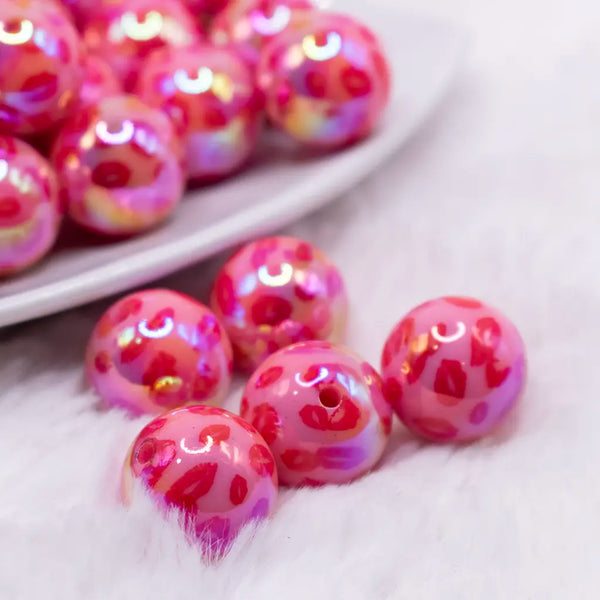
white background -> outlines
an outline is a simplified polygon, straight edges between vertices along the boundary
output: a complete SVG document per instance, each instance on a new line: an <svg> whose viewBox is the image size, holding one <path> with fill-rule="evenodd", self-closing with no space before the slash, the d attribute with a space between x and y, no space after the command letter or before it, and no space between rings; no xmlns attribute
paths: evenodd
<svg viewBox="0 0 600 600"><path fill-rule="evenodd" d="M518 415L494 438L462 448L425 446L397 428L380 470L348 487L282 493L278 514L251 542L245 539L217 569L202 566L194 549L185 546L176 527L162 522L142 498L128 514L114 500L121 457L142 423L127 421L118 413L98 413L80 375L85 340L106 302L0 333L0 599L167 599L208 598L216 600L289 598L526 599L598 598L600 499L598 477L600 405L597 394L600 274L600 7L593 1L524 0L410 0L397 5L450 18L471 28L473 40L467 63L443 107L405 150L346 198L288 229L320 245L343 268L353 302L349 343L376 364L388 329L414 304L439 294L460 293L478 296L503 309L521 329L529 351L530 383ZM168 284L201 294L215 264L172 277Z"/></svg>

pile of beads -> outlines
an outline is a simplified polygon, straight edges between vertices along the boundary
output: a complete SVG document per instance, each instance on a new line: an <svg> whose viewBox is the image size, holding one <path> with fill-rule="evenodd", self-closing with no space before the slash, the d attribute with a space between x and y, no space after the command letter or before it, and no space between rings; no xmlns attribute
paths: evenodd
<svg viewBox="0 0 600 600"><path fill-rule="evenodd" d="M302 146L333 151L366 138L375 128L390 98L390 72L381 44L367 27L351 17L319 10L308 0L61 0L5 0L0 4L0 153L0 276L15 274L40 260L51 248L59 233L63 212L80 227L113 238L138 234L161 224L176 210L186 186L217 181L239 172L252 159L266 121Z"/></svg>
<svg viewBox="0 0 600 600"><path fill-rule="evenodd" d="M226 262L215 279L211 296L212 311L196 300L168 290L145 290L121 299L102 316L89 341L86 362L87 377L107 407L124 408L133 414L157 415L136 438L124 463L123 498L129 503L133 482L139 482L163 511L175 508L182 512L187 533L198 542L206 558L222 557L244 525L267 517L274 508L277 486L314 486L348 483L373 469L381 459L392 430L392 413L415 435L433 442L468 442L489 434L516 404L524 386L526 367L524 345L514 325L503 314L475 299L450 296L432 300L412 309L393 329L383 347L380 373L353 351L341 345L347 307L346 287L338 270L318 248L300 239L276 237L258 240L242 247ZM233 365L243 372L253 371L241 398L238 416L218 407L229 390Z"/></svg>

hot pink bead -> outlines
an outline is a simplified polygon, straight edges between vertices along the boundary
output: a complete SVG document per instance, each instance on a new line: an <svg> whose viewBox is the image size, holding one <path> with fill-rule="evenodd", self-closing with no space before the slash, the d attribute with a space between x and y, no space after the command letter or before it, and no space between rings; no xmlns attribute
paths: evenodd
<svg viewBox="0 0 600 600"><path fill-rule="evenodd" d="M107 96L123 94L122 86L110 67L105 61L98 57L93 55L87 55L84 60L85 73L83 82L79 92L79 108L95 105Z"/></svg>
<svg viewBox="0 0 600 600"><path fill-rule="evenodd" d="M83 30L83 38L89 50L103 57L110 65L121 81L126 91L133 91L137 75L151 52L159 48L185 46L190 45L199 41L200 33L193 17L179 0L101 0L97 9L88 20Z"/></svg>
<svg viewBox="0 0 600 600"><path fill-rule="evenodd" d="M36 262L48 252L57 237L62 214L59 203L57 178L49 163L36 151L24 142L11 137L0 136L0 276L7 275L20 271Z"/></svg>
<svg viewBox="0 0 600 600"><path fill-rule="evenodd" d="M172 118L185 140L187 174L191 180L204 181L223 177L237 170L247 162L256 145L262 122L262 107L252 74L247 66L232 50L202 44L190 48L170 49L154 52L139 76L137 95L153 106L159 107Z"/></svg>
<svg viewBox="0 0 600 600"><path fill-rule="evenodd" d="M383 395L380 375L367 363L347 348L320 341L309 341L290 346L269 357L254 373L247 384L239 413L259 431L273 452L281 482L289 486L348 482L362 475L374 467L382 455L390 434L392 410Z"/></svg>
<svg viewBox="0 0 600 600"><path fill-rule="evenodd" d="M232 353L228 338L213 313L204 305L182 294L167 290L157 289L139 292L121 299L106 312L95 327L88 344L86 355L86 372L88 380L108 407L123 407L136 414L143 413L157 414L187 404L219 404L228 392L231 383Z"/></svg>
<svg viewBox="0 0 600 600"><path fill-rule="evenodd" d="M246 245L230 258L216 278L211 297L211 306L226 328L233 345L236 364L242 370L253 370L268 356L281 348L296 342L317 339L338 341L343 337L347 310L347 297L344 283L338 269L313 245L297 239L286 237L273 237L259 240Z"/></svg>
<svg viewBox="0 0 600 600"><path fill-rule="evenodd" d="M0 4L0 134L28 136L49 130L71 113L76 101L83 74L79 38L74 26L63 9L54 3L43 0L28 0L24 2L5 1Z"/></svg>
<svg viewBox="0 0 600 600"><path fill-rule="evenodd" d="M526 371L525 351L521 337L513 324L501 313L476 299L456 297L446 297L427 302L415 308L394 328L385 345L382 357L382 369L385 393L399 417L410 430L423 437L437 442L473 440L489 433L516 403L524 386Z"/></svg>
<svg viewBox="0 0 600 600"><path fill-rule="evenodd" d="M273 123L303 144L324 149L335 149L357 141L371 133L382 115L390 97L390 71L382 48L374 34L365 26L350 17L313 11L308 24L302 28L291 29L277 36L264 50L257 71L259 85L265 93L267 113Z"/></svg>
<svg viewBox="0 0 600 600"><path fill-rule="evenodd" d="M61 180L71 218L84 227L108 235L129 235L151 228L168 217L180 201L184 187L184 176L181 164L182 150L181 143L169 119L160 110L150 107L135 96L107 96L96 105L80 111L63 127L54 144L52 152L53 161Z"/></svg>
<svg viewBox="0 0 600 600"><path fill-rule="evenodd" d="M212 25L211 32L211 40L218 45L231 45L253 68L258 64L262 50L271 39L282 32L303 25L306 20L306 12L313 9L313 4L308 0L244 0L246 1L231 2L228 7L217 15Z"/></svg>
<svg viewBox="0 0 600 600"><path fill-rule="evenodd" d="M273 457L268 447L254 428L237 416L222 409L199 406L192 406L175 410L158 417L144 428L133 443L124 465L123 494L126 504L132 500L131 485L134 480L140 481L161 509L179 509L184 515L184 522L189 533L199 540L206 556L216 558L224 554L242 527L248 523L266 518L272 510L277 496L277 475Z"/></svg>

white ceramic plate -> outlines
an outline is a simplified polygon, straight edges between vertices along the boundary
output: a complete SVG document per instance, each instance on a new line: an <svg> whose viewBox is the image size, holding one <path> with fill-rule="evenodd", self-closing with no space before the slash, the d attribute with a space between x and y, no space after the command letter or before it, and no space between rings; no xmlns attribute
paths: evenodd
<svg viewBox="0 0 600 600"><path fill-rule="evenodd" d="M440 100L452 80L465 46L464 32L444 22L399 13L379 0L346 0L337 4L346 12L362 16L383 39L393 69L394 83L393 101L377 133L362 144L338 154L316 158L299 157L285 151L273 152L272 141L266 140L260 161L252 168L227 182L189 193L173 218L161 228L146 235L118 243L90 245L64 242L40 265L19 277L0 283L0 326L21 322L75 306L143 284L186 266L248 238L264 234L287 224L325 204L356 184L403 144L420 125Z"/></svg>

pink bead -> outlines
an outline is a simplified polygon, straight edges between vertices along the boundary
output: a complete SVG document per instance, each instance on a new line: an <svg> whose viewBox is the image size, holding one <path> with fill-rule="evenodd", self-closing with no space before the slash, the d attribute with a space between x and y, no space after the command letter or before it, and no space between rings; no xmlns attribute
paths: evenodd
<svg viewBox="0 0 600 600"><path fill-rule="evenodd" d="M244 0L230 3L227 8L217 15L212 25L211 32L211 41L219 45L231 45L253 68L258 64L262 50L271 39L282 32L303 25L306 20L306 13L313 9L313 4L308 0Z"/></svg>
<svg viewBox="0 0 600 600"><path fill-rule="evenodd" d="M54 3L43 0L27 0L27 2L3 1L0 5L0 134L28 136L49 130L72 112L77 100L77 95L83 76L79 38L74 26L63 9Z"/></svg>
<svg viewBox="0 0 600 600"><path fill-rule="evenodd" d="M179 0L101 0L97 9L91 16L84 27L83 34L84 41L91 52L98 54L108 62L121 81L126 92L134 89L137 76L150 53L158 48L187 46L199 41L200 35L195 20Z"/></svg>
<svg viewBox="0 0 600 600"><path fill-rule="evenodd" d="M106 312L95 327L88 344L86 355L86 372L88 380L108 407L122 407L135 414L144 413L156 414L187 404L219 404L228 392L231 383L232 353L228 338L213 313L204 305L184 295L172 291L158 289L139 292L121 299Z"/></svg>
<svg viewBox="0 0 600 600"><path fill-rule="evenodd" d="M418 435L437 442L473 440L489 433L516 403L524 386L526 371L525 351L521 337L512 323L501 313L475 299L455 297L446 297L427 302L415 308L394 328L385 345L382 357L382 369L385 393L400 418L409 429Z"/></svg>
<svg viewBox="0 0 600 600"><path fill-rule="evenodd" d="M215 15L226 8L228 4L231 4L239 0L182 0L192 14L203 17L211 17Z"/></svg>
<svg viewBox="0 0 600 600"><path fill-rule="evenodd" d="M108 235L130 235L149 229L166 219L179 203L184 189L184 176L181 164L182 148L171 122L161 111L150 107L135 97L122 95L104 98L96 105L78 112L63 128L55 141L52 152L53 162L61 179L70 217L84 227Z"/></svg>
<svg viewBox="0 0 600 600"><path fill-rule="evenodd" d="M232 50L202 44L190 48L166 49L153 54L142 71L138 81L137 94L149 104L160 108L171 117L184 137L186 148L186 162L188 177L196 182L221 178L236 171L247 162L256 145L262 122L262 107L252 74L247 66Z"/></svg>
<svg viewBox="0 0 600 600"><path fill-rule="evenodd" d="M57 236L62 214L59 203L57 178L49 163L36 151L27 144L15 138L0 135L0 276L7 275L20 271L33 264L45 255L52 246Z"/></svg>
<svg viewBox="0 0 600 600"><path fill-rule="evenodd" d="M309 341L290 346L269 357L254 373L247 384L239 413L259 431L273 452L282 484L293 486L348 482L362 475L374 467L382 455L390 434L392 409L383 396L380 376L370 365L348 349L319 341Z"/></svg>
<svg viewBox="0 0 600 600"><path fill-rule="evenodd" d="M123 496L126 503L132 502L131 485L134 480L139 480L162 510L177 509L183 513L187 532L200 541L205 557L218 558L224 554L242 527L248 523L266 518L272 510L277 496L277 474L272 454L256 430L238 416L222 409L200 406L192 406L175 410L158 417L144 428L135 440L125 461L123 477Z"/></svg>
<svg viewBox="0 0 600 600"><path fill-rule="evenodd" d="M211 297L211 306L224 325L232 342L237 367L244 370L253 370L268 356L279 349L296 342L315 339L339 341L343 336L347 310L347 299L344 282L338 270L317 248L306 242L288 237L274 237L259 240L246 245L230 258L216 278Z"/></svg>
<svg viewBox="0 0 600 600"><path fill-rule="evenodd" d="M84 79L79 94L79 108L95 105L107 96L122 94L123 90L119 81L108 64L100 58L93 55L88 55L84 60L84 66L85 70Z"/></svg>
<svg viewBox="0 0 600 600"><path fill-rule="evenodd" d="M356 142L371 133L382 115L390 97L390 71L381 44L369 29L350 17L315 11L310 13L309 23L305 27L288 30L275 38L264 50L257 71L258 82L266 97L266 111L272 122L301 143L323 149L334 149Z"/></svg>

